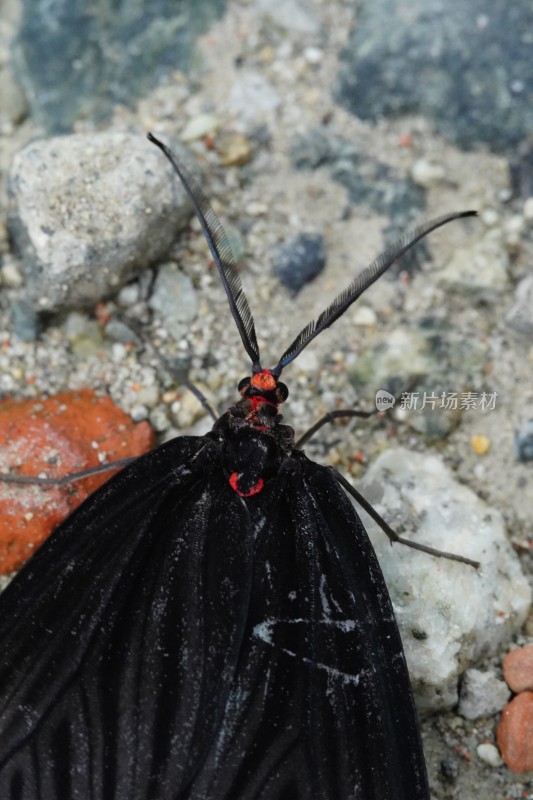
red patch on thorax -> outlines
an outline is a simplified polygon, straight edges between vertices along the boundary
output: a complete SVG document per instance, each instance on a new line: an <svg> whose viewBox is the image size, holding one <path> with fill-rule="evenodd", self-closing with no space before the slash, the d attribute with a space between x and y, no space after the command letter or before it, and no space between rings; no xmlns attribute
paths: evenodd
<svg viewBox="0 0 533 800"><path fill-rule="evenodd" d="M233 472L229 479L229 483L236 493L243 497L247 497L252 496L260 492L264 486L264 482L262 478L259 478L257 482L246 492L241 491L238 486L240 474L241 473Z"/></svg>

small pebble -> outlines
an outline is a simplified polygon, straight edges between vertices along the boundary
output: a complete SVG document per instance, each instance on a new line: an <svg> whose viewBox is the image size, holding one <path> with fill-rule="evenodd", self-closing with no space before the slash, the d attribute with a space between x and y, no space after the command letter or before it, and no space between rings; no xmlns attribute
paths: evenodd
<svg viewBox="0 0 533 800"><path fill-rule="evenodd" d="M242 134L237 132L232 132L222 135L217 138L215 146L220 158L220 161L223 166L241 166L249 162L252 154L252 148L249 139Z"/></svg>
<svg viewBox="0 0 533 800"><path fill-rule="evenodd" d="M258 217L259 216L264 216L269 210L266 204L259 201L251 201L247 206L247 212L252 216Z"/></svg>
<svg viewBox="0 0 533 800"><path fill-rule="evenodd" d="M525 690L529 690L533 691L533 645L529 645L512 651L506 655L503 661L503 672L505 680L514 693L518 693Z"/></svg>
<svg viewBox="0 0 533 800"><path fill-rule="evenodd" d="M488 436L482 435L475 435L471 437L471 445L474 452L478 455L485 455L489 450L491 445L491 441Z"/></svg>
<svg viewBox="0 0 533 800"><path fill-rule="evenodd" d="M282 247L274 257L274 270L283 285L287 287L293 294L297 294L304 286L318 275L324 268L326 261L326 254L323 234L299 234Z"/></svg>
<svg viewBox="0 0 533 800"><path fill-rule="evenodd" d="M127 324L118 319L112 319L105 325L105 333L106 337L116 343L126 344L127 343L139 343L139 337Z"/></svg>
<svg viewBox="0 0 533 800"><path fill-rule="evenodd" d="M10 288L20 288L23 283L23 278L15 260L7 256L6 257L0 271L0 276L3 284Z"/></svg>
<svg viewBox="0 0 533 800"><path fill-rule="evenodd" d="M138 283L132 283L121 288L117 296L117 302L122 307L129 307L138 302L140 296L140 292Z"/></svg>
<svg viewBox="0 0 533 800"><path fill-rule="evenodd" d="M509 700L510 694L507 684L490 671L483 671L472 668L466 670L463 676L460 693L459 712L465 718L471 720L492 715L500 711Z"/></svg>
<svg viewBox="0 0 533 800"><path fill-rule="evenodd" d="M189 120L182 131L180 137L182 141L188 143L202 138L208 134L215 132L220 125L218 118L214 115L206 113L201 113Z"/></svg>
<svg viewBox="0 0 533 800"><path fill-rule="evenodd" d="M450 757L443 759L440 763L440 773L444 781L449 784L452 785L456 783L459 772L457 760Z"/></svg>
<svg viewBox="0 0 533 800"><path fill-rule="evenodd" d="M421 187L426 188L437 185L443 181L446 173L442 165L428 161L424 159L419 159L413 166L411 174L414 182Z"/></svg>
<svg viewBox="0 0 533 800"><path fill-rule="evenodd" d="M480 217L483 223L488 227L493 227L499 222L500 218L498 212L492 208L486 208L480 212Z"/></svg>
<svg viewBox="0 0 533 800"><path fill-rule="evenodd" d="M142 405L143 407L154 408L159 400L159 388L155 385L150 385L146 386L141 386L137 392L138 404Z"/></svg>
<svg viewBox="0 0 533 800"><path fill-rule="evenodd" d="M509 768L515 772L525 772L533 769L533 692L527 691L519 694L509 703L504 708L496 733L497 743L503 759Z"/></svg>
<svg viewBox="0 0 533 800"><path fill-rule="evenodd" d="M377 322L377 316L374 310L368 306L361 305L356 307L352 315L352 321L354 325L361 326L374 326Z"/></svg>
<svg viewBox="0 0 533 800"><path fill-rule="evenodd" d="M524 219L529 222L533 221L533 197L530 197L525 200L523 208L523 213Z"/></svg>
<svg viewBox="0 0 533 800"><path fill-rule="evenodd" d="M131 417L134 422L138 422L143 421L147 419L149 413L147 408L140 404L136 404L138 405L133 406L130 411Z"/></svg>
<svg viewBox="0 0 533 800"><path fill-rule="evenodd" d="M149 419L150 423L154 429L158 432L162 432L166 430L170 427L170 421L164 409L160 407L156 407L151 413Z"/></svg>
<svg viewBox="0 0 533 800"><path fill-rule="evenodd" d="M502 765L503 762L497 748L492 743L482 743L477 748L477 754L479 758L490 766L496 768Z"/></svg>
<svg viewBox="0 0 533 800"><path fill-rule="evenodd" d="M123 361L126 357L127 352L125 346L120 342L114 342L111 348L111 356L114 363L119 363Z"/></svg>
<svg viewBox="0 0 533 800"><path fill-rule="evenodd" d="M322 62L324 54L322 50L316 47L309 46L304 49L304 57L307 62L312 65L316 65Z"/></svg>

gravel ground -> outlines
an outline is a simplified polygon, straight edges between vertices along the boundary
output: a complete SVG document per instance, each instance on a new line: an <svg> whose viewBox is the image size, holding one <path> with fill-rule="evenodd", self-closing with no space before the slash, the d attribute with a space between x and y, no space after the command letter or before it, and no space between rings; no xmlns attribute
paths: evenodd
<svg viewBox="0 0 533 800"><path fill-rule="evenodd" d="M515 437L533 415L531 304L523 300L526 328L513 326L516 287L531 273L533 208L514 190L509 157L478 143L465 151L440 136L432 120L413 114L362 122L335 99L341 56L359 19L356 3L270 2L234 2L200 39L192 69L173 73L129 108L117 106L108 122L77 121L75 132L103 130L153 131L168 141L185 141L202 169L202 186L225 224L239 256L244 286L254 313L265 365L272 366L296 333L382 249L403 218L408 224L453 210L477 208L479 219L455 223L433 234L419 259L379 282L285 372L291 393L284 416L301 433L327 410L338 407L373 407L374 393L390 362L384 357L396 336L405 336L394 365L394 392L407 388L414 376L422 389L495 394L495 409L460 412L435 434L433 416L402 412L366 422L325 428L306 449L310 456L358 479L378 454L393 444L439 455L459 480L503 514L509 537L531 581L533 461L517 461ZM70 308L38 320L19 302L24 298L23 271L7 236L8 170L14 153L42 133L31 116L5 112L1 136L0 251L3 257L0 305L0 388L4 394L30 397L88 385L106 392L136 419L148 417L164 440L178 432L204 433L211 424L192 397L178 388L148 345L131 348L101 331L102 308ZM105 315L117 309L141 324L152 348L180 365L221 411L236 395L236 385L249 369L236 331L232 328L223 293L195 221L166 257L190 278L197 295L198 315L177 341L148 305L153 280L149 264L127 288L103 298ZM532 773L520 775L478 756L478 745L493 742L497 715L469 721L452 711L424 719L422 728L434 798L533 798ZM322 235L328 259L324 271L295 295L278 282L273 265L279 248L301 233ZM423 367L415 371L416 337L429 326L433 334ZM501 675L500 663L510 644L475 667ZM415 199L409 208L397 208L387 194L387 184ZM16 333L39 322L39 338L24 342ZM532 618L514 642L533 642ZM16 30L17 4L6 2L6 18ZM302 169L297 156L308 146L310 159ZM378 200L371 190L372 184L381 187ZM320 154L314 130L326 149ZM478 436L489 448L481 454ZM6 62L9 28L4 37Z"/></svg>

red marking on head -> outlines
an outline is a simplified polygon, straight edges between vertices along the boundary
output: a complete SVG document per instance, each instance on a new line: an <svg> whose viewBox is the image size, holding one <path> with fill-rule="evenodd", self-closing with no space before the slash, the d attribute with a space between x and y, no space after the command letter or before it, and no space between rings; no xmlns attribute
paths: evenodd
<svg viewBox="0 0 533 800"><path fill-rule="evenodd" d="M275 389L277 385L277 381L276 379L269 370L263 370L252 376L250 383L251 386L262 391L271 391Z"/></svg>
<svg viewBox="0 0 533 800"><path fill-rule="evenodd" d="M247 497L252 496L260 492L264 486L264 482L262 478L259 478L257 482L246 492L241 491L238 486L239 482L240 473L236 472L231 474L229 479L229 483L236 493L243 497Z"/></svg>
<svg viewBox="0 0 533 800"><path fill-rule="evenodd" d="M264 397L255 395L247 399L252 405L252 410L251 414L255 414L260 409L262 405L267 405L272 407L276 409L278 408L277 404L265 399Z"/></svg>

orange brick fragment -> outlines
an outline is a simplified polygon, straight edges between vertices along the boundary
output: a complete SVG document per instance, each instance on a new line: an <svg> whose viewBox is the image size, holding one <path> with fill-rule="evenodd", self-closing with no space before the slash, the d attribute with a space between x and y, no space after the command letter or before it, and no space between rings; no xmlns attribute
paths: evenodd
<svg viewBox="0 0 533 800"><path fill-rule="evenodd" d="M153 447L155 435L147 421L136 424L107 397L98 397L93 390L82 389L39 400L5 400L0 403L0 472L29 476L59 477L122 458L139 456ZM50 533L68 514L112 475L112 470L61 487L19 486L0 481L0 574L6 574L19 568Z"/></svg>
<svg viewBox="0 0 533 800"><path fill-rule="evenodd" d="M525 772L533 769L533 692L526 691L519 694L509 703L504 707L496 735L497 743L503 759L509 768L516 772Z"/></svg>
<svg viewBox="0 0 533 800"><path fill-rule="evenodd" d="M513 692L518 693L527 690L533 690L533 645L529 645L517 649L507 654L503 661L503 671L505 680Z"/></svg>

